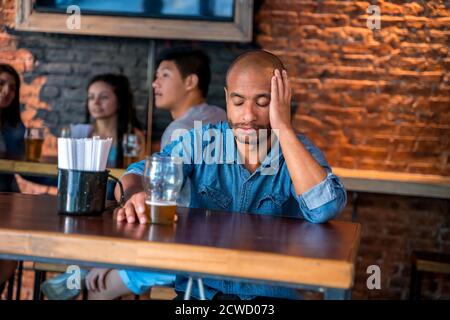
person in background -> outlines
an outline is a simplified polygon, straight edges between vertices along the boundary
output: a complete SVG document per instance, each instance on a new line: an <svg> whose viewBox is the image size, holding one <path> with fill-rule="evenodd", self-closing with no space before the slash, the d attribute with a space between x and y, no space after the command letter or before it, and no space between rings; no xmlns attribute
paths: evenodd
<svg viewBox="0 0 450 320"><path fill-rule="evenodd" d="M219 107L207 104L206 99L208 92L211 78L210 63L210 59L203 51L189 48L178 47L165 50L159 56L156 63L157 67L155 79L152 85L154 91L155 105L157 108L168 110L174 120L169 125L165 130L161 139L161 150L174 139L176 138L173 134L176 129L190 129L194 128L194 121L201 121L203 125L210 123L215 123L226 120L226 112Z"/></svg>
<svg viewBox="0 0 450 320"><path fill-rule="evenodd" d="M124 162L122 141L125 133L133 133L137 135L141 145L139 159L145 158L144 135L136 116L134 105L133 97L129 82L126 76L113 74L101 74L93 77L89 82L87 89L86 116L86 124L75 124L70 126L70 136L73 138L85 138L94 136L98 136L102 138L113 138L113 144L109 153L107 167L122 167ZM35 183L27 180L16 174L16 180L20 190L24 193L39 194L46 194L57 195L57 187ZM113 184L108 185L108 198L112 199L113 189Z"/></svg>
<svg viewBox="0 0 450 320"><path fill-rule="evenodd" d="M23 156L24 152L24 138L25 128L20 117L20 77L14 68L6 64L0 64L0 157L13 158L19 158ZM0 294L1 294L5 281L12 276L17 265L16 261L0 260ZM0 191L12 191L13 175L0 174ZM1 212L0 217L1 220Z"/></svg>

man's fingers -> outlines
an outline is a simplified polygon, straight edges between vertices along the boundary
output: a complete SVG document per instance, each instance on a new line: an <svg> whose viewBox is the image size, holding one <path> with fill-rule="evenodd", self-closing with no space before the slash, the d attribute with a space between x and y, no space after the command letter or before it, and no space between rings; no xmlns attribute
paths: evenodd
<svg viewBox="0 0 450 320"><path fill-rule="evenodd" d="M136 214L134 208L134 207L131 203L127 203L125 207L124 209L125 209L126 218L128 223L134 223L136 219Z"/></svg>
<svg viewBox="0 0 450 320"><path fill-rule="evenodd" d="M140 223L142 224L146 224L147 222L147 216L145 212L145 207L143 213L140 209L137 213L138 218Z"/></svg>
<svg viewBox="0 0 450 320"><path fill-rule="evenodd" d="M289 99L291 91L288 77L287 72L288 71L284 70L282 72L284 87L284 95L285 99Z"/></svg>
<svg viewBox="0 0 450 320"><path fill-rule="evenodd" d="M92 272L88 272L90 273L86 276L86 281L85 279L86 286L89 291L93 291L96 289L93 286L93 279L95 275L92 274Z"/></svg>
<svg viewBox="0 0 450 320"><path fill-rule="evenodd" d="M100 274L96 273L92 282L92 288L94 292L96 291L100 291L100 286L98 282L98 279L99 275Z"/></svg>
<svg viewBox="0 0 450 320"><path fill-rule="evenodd" d="M147 223L146 207L145 200L145 193L143 192L136 195L135 196L133 200L134 206L136 210L137 215L140 223L143 224Z"/></svg>
<svg viewBox="0 0 450 320"><path fill-rule="evenodd" d="M136 198L134 202L136 210L139 213L145 213L146 209L145 198L145 194L144 192L140 192L140 193L136 195Z"/></svg>
<svg viewBox="0 0 450 320"><path fill-rule="evenodd" d="M280 99L284 99L284 86L282 77L281 72L281 71L277 69L275 70L277 82L277 87L278 91L277 91L279 100Z"/></svg>
<svg viewBox="0 0 450 320"><path fill-rule="evenodd" d="M86 287L88 291L91 291L90 280L89 273L86 277L85 282Z"/></svg>
<svg viewBox="0 0 450 320"><path fill-rule="evenodd" d="M117 212L117 216L116 217L117 221L121 222L126 219L125 210L124 208L119 208Z"/></svg>
<svg viewBox="0 0 450 320"><path fill-rule="evenodd" d="M108 270L104 271L102 271L99 276L99 281L98 279L99 285L99 291L100 289L102 290L106 290L106 276L108 272Z"/></svg>
<svg viewBox="0 0 450 320"><path fill-rule="evenodd" d="M276 102L274 101L278 101L278 91L276 77L274 74L271 79L271 101Z"/></svg>

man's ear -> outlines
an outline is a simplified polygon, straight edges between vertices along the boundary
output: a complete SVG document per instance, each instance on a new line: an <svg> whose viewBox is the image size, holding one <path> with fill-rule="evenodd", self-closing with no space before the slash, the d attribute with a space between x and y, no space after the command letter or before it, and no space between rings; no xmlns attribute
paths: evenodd
<svg viewBox="0 0 450 320"><path fill-rule="evenodd" d="M184 81L186 89L188 90L192 90L196 88L196 87L198 88L199 83L199 79L197 75L195 74L191 74L187 76Z"/></svg>
<svg viewBox="0 0 450 320"><path fill-rule="evenodd" d="M224 86L224 90L226 102L228 102L228 92L226 86Z"/></svg>

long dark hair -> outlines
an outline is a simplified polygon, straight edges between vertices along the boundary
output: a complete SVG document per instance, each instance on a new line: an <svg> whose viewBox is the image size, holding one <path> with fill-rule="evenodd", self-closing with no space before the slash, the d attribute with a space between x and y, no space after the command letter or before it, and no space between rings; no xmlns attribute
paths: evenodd
<svg viewBox="0 0 450 320"><path fill-rule="evenodd" d="M118 105L117 115L117 146L118 150L117 154L116 165L120 167L123 165L123 150L122 143L124 133L132 133L134 128L141 130L141 126L137 119L136 112L135 112L133 95L131 89L128 78L124 75L112 74L102 74L93 77L88 83L87 90L94 83L100 81L104 82L111 86L116 97ZM86 122L90 124L91 119L88 107L88 103L86 101Z"/></svg>
<svg viewBox="0 0 450 320"><path fill-rule="evenodd" d="M20 111L20 78L18 72L14 68L7 64L0 64L0 73L7 73L11 75L15 80L15 96L13 100L9 106L1 110L0 115L0 128L6 124L7 124L13 127L17 127L20 122L21 124Z"/></svg>

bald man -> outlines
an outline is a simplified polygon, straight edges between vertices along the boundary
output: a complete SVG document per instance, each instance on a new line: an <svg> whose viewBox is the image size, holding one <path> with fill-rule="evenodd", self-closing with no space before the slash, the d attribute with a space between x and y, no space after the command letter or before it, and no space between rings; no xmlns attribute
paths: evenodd
<svg viewBox="0 0 450 320"><path fill-rule="evenodd" d="M259 50L245 53L234 61L228 70L225 91L228 121L201 127L185 132L184 136L165 147L159 155L183 156L184 179L190 184L189 199L182 199L189 207L234 212L244 212L301 218L313 223L321 223L333 218L343 209L346 203L346 193L341 182L332 172L323 155L306 137L296 134L292 126L290 113L291 93L287 72L279 58L265 51ZM105 270L89 278L90 299L111 299L130 292L141 294L156 284L174 283L176 291L181 295L186 289L187 281L186 277L128 270ZM295 299L302 297L293 289L234 281L203 279L207 299L233 298L248 299L259 296ZM125 190L127 202L117 213L117 221L131 223L148 223L145 213L145 195L141 181L144 170L144 161L132 165L121 179ZM202 139L200 145L215 148L214 157L210 159L193 159L212 153L196 150L197 139ZM197 287L193 286L193 298L199 298ZM230 225L233 220L230 213Z"/></svg>

